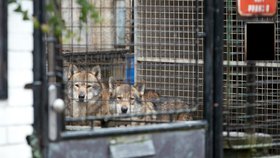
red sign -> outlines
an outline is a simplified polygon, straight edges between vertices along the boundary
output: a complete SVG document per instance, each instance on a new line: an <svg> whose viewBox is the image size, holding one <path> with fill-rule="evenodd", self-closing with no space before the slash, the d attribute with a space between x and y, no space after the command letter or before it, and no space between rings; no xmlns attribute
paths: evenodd
<svg viewBox="0 0 280 158"><path fill-rule="evenodd" d="M272 16L276 14L277 10L277 0L238 0L238 13L242 16Z"/></svg>

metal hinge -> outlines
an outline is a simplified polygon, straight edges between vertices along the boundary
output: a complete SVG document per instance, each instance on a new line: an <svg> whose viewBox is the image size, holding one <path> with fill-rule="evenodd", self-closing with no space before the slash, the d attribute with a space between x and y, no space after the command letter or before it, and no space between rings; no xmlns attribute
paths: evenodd
<svg viewBox="0 0 280 158"><path fill-rule="evenodd" d="M42 82L40 81L35 81L32 83L28 83L24 85L24 89L33 89L35 87L41 86L42 84Z"/></svg>

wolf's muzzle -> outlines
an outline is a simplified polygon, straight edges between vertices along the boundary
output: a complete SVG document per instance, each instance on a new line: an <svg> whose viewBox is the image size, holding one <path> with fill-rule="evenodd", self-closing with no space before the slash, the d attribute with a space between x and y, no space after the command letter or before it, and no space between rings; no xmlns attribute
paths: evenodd
<svg viewBox="0 0 280 158"><path fill-rule="evenodd" d="M121 112L125 114L126 112L127 114L128 108L129 107L124 106L121 107Z"/></svg>
<svg viewBox="0 0 280 158"><path fill-rule="evenodd" d="M85 94L81 93L81 95L80 93L78 97L80 102L84 102L85 98Z"/></svg>

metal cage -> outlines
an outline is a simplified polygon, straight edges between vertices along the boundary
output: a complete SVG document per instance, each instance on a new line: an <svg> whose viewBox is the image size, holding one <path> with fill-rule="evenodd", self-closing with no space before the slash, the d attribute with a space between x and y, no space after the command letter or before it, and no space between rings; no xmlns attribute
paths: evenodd
<svg viewBox="0 0 280 158"><path fill-rule="evenodd" d="M111 76L117 80L134 88L130 75L134 76L133 72L128 72L135 67L135 85L145 84L146 92L153 93L161 96L148 101L153 103L153 106L171 104L169 108L154 107L155 116L164 113L177 115L183 113L188 113L189 118L196 117L196 119L202 119L202 113L194 115L199 109L202 110L203 92L203 37L198 35L203 34L203 1L169 0L163 1L155 0L151 1L143 0L121 0L117 1L109 0L105 1L99 0L90 1L95 7L101 17L99 21L90 19L86 24L79 23L79 7L73 0L69 1L62 1L62 15L65 21L67 28L72 31L75 36L68 38L63 41L62 51L64 58L66 89L67 91L67 84L75 84L67 80L67 75L72 72L68 68L74 65L80 69L89 72L92 67L100 64L102 75L102 81L107 89L109 87L108 83ZM115 116L118 118L110 119L106 116L107 121L125 120L120 116ZM86 116L88 120L95 120L89 116ZM144 120L148 123L159 123L162 121L148 122ZM139 113L135 115L148 115L144 113ZM66 104L71 104L71 98ZM134 64L131 64L131 60L135 60ZM73 121L72 117L66 121ZM134 58L129 58L133 54ZM103 118L95 118L99 120ZM127 118L125 122L129 122Z"/></svg>
<svg viewBox="0 0 280 158"><path fill-rule="evenodd" d="M71 38L63 43L64 62L66 69L71 63L84 67L91 67L95 65L101 65L104 76L104 82L108 83L110 75L130 85L127 74L128 70L126 54L134 55L134 64L129 66L135 67L135 83L145 82L146 90L160 94L161 98L153 103L162 104L171 98L182 100L187 107L173 111L164 111L165 114L188 113L195 119L202 119L204 95L204 58L203 53L205 44L203 39L204 35L205 14L204 0L114 0L92 0L102 19L98 22L89 20L84 29L80 29L78 14L79 9L73 1L64 0L62 4L62 14L65 20L67 27L79 36L79 40ZM249 153L256 156L263 155L279 155L279 127L278 114L279 78L278 71L279 67L278 14L274 17L267 17L246 19L239 16L236 11L237 0L225 0L224 5L224 36L223 79L224 113L223 129L225 151L232 149L250 150L255 149L261 152ZM253 22L275 23L275 61L246 61L246 25ZM142 113L112 118L104 117L110 120L128 122L130 117L147 115ZM87 117L88 120L105 120L101 116L99 117ZM152 124L161 122L148 122ZM84 117L77 120L85 120ZM76 120L71 118L67 121Z"/></svg>
<svg viewBox="0 0 280 158"><path fill-rule="evenodd" d="M137 64L136 71L136 80L145 80L147 88L155 90L164 96L185 98L189 104L200 109L203 99L203 38L199 38L199 34L203 32L203 20L204 16L203 1L199 0L183 1L179 0L161 1L144 1L136 1L137 9L135 15L135 22L139 24L135 28L136 37L135 38L136 43L135 50L135 59ZM201 113L197 115L197 118L201 118L202 114Z"/></svg>
<svg viewBox="0 0 280 158"><path fill-rule="evenodd" d="M260 17L246 18L239 16L236 9L237 7L237 0L226 0L224 12L225 17L224 26L224 73L223 77L224 85L224 126L225 148L228 149L236 149L242 151L257 149L249 156L274 155L279 155L279 124L279 60L279 8L276 17ZM248 44L246 40L246 25L251 23L258 23L262 24L271 23L274 25L276 31L274 35L276 40L275 44L275 60L246 60L246 45Z"/></svg>
<svg viewBox="0 0 280 158"><path fill-rule="evenodd" d="M44 100L48 111L47 117L43 121L48 130L42 129L44 134L48 134L48 139L44 135L45 154L49 157L61 157L65 156L88 157L92 154L97 155L101 154L106 157L119 157L123 154L133 157L149 156L160 157L164 156L171 157L175 155L179 157L191 156L204 157L208 155L213 156L222 154L219 140L214 143L214 138L220 139L220 130L215 130L216 137L213 136L213 95L212 91L213 85L213 63L211 55L213 51L214 28L211 24L214 20L212 7L214 7L213 1L193 0L85 0L92 5L99 15L98 19L87 18L86 24L79 19L81 9L76 0L62 0L60 8L66 27L62 35L62 46L55 46L52 38L48 38L46 54L48 55L48 84L43 84L48 87L47 95L49 99ZM67 108L62 111L63 105L59 98L62 94ZM63 75L61 75L61 57L63 61ZM174 146L170 147L170 141L174 141ZM64 94L59 93L64 87ZM46 107L42 107L41 112L43 113ZM69 152L62 152L70 149ZM218 150L213 152L214 148ZM129 152L133 150L138 152Z"/></svg>
<svg viewBox="0 0 280 158"><path fill-rule="evenodd" d="M213 46L214 34L222 30L215 30L210 22L217 23L211 18L217 18L214 1L192 0L87 0L96 6L95 7L101 18L97 20L88 19L87 23L81 23L79 16L80 7L72 0L61 0L61 12L67 28L75 35L64 39L61 49L63 58L65 94L71 96L73 90L67 91L68 86L75 86L74 81L69 81L68 74L74 74L75 68L68 69L73 65L85 73L89 73L94 66L100 65L103 79L97 81L104 83L104 88L110 92L110 77L115 78L114 83L126 84L126 87L138 89L144 83L146 91L142 95L153 93L144 100L136 100L145 103L150 102L152 107L156 107L151 113L142 112L118 115L84 115L80 117L69 117L65 118L65 124L74 127L70 129L67 127L60 133L62 138L57 142L43 138L43 143L48 141L50 152L59 157L61 153L59 149L65 149L63 145L74 146L72 142L78 142L84 147L101 139L85 141L72 139L79 138L93 137L102 139L106 136L144 134L151 132L155 134L153 139L164 138L163 130L168 130L177 134L176 140L181 140L181 131L196 130L190 134L184 133L190 142L195 143L200 146L208 145L207 149L202 151L193 150L202 157L206 153L212 157L213 134L215 130L211 118L206 122L187 121L179 124L174 123L176 115L185 114L195 120L205 117L212 117L217 105L213 96L207 101L206 91L212 94L214 73L211 55L215 55ZM223 85L223 142L225 155L230 155L246 157L270 156L280 155L279 140L279 64L279 8L275 17L256 17L246 18L239 16L236 10L237 0L225 0L224 6ZM48 54L51 59L53 50L48 50L46 54L34 54L35 76L34 91L35 112L35 117L44 119L35 121L34 125L43 135L56 133L52 123L56 125L59 114L54 112L50 102L47 106L46 91L41 92L41 88L46 90L45 76L52 77L56 69L55 65L47 64L52 68L52 72L45 74L44 60ZM275 44L274 60L247 60L247 39L246 30L251 23L273 23ZM41 40L35 41L36 51L43 50L43 35L37 30L34 35ZM40 14L43 4L39 1L35 1L36 14L40 16L40 21L44 21L44 14ZM104 146L103 151L110 143L114 146L114 140L102 140ZM168 117L162 120L150 120L155 115ZM102 98L101 102L108 102L119 97L111 98L111 93L107 99ZM85 78L82 84L96 83ZM68 98L65 103L71 106L73 101ZM51 97L56 89L51 89L48 93ZM192 135L196 137L200 142L193 140ZM160 124L160 126L151 126L147 124ZM133 118L145 117L140 121ZM209 74L204 74L205 70L210 70ZM162 107L172 108L167 110L162 110ZM100 122L100 126L95 126L95 122ZM136 128L126 127L136 124ZM148 139L142 137L137 142ZM49 116L45 118L47 108ZM120 126L126 126L123 128L114 128ZM50 131L44 131L46 126ZM217 140L221 135L215 135ZM134 62L130 61L132 55ZM205 61L208 56L210 61ZM56 84L52 79L51 84ZM88 94L88 89L83 92ZM40 108L42 101L44 105ZM75 124L80 126L74 128ZM98 75L94 71L93 75Z"/></svg>

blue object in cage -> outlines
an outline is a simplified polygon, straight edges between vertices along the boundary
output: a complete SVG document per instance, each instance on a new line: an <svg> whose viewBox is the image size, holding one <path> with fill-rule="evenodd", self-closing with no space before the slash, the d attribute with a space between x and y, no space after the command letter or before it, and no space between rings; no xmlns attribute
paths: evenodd
<svg viewBox="0 0 280 158"><path fill-rule="evenodd" d="M131 84L133 85L134 83L134 54L127 54L125 55L126 59L126 81Z"/></svg>

